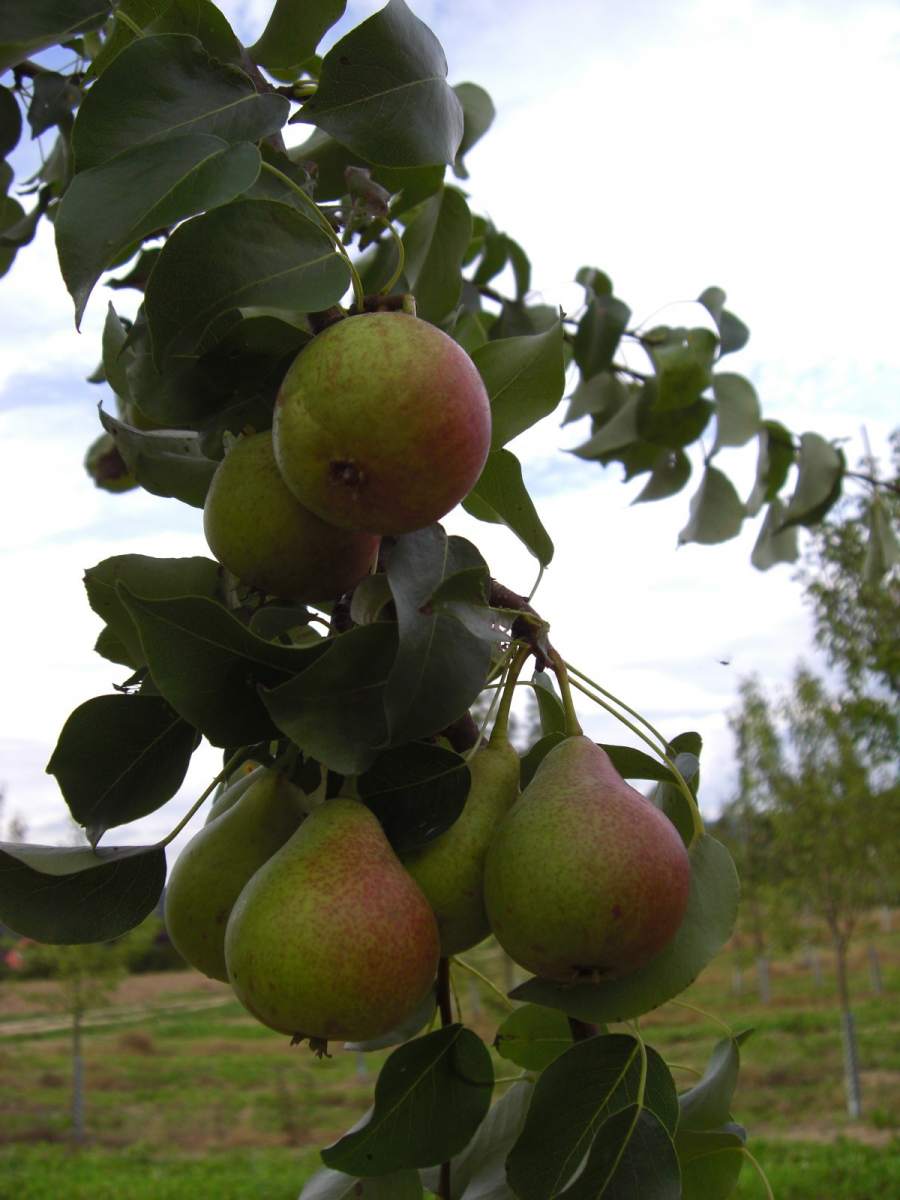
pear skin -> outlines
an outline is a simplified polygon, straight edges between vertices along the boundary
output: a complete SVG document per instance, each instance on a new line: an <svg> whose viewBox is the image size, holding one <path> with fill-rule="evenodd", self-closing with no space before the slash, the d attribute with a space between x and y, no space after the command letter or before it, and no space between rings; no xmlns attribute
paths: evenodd
<svg viewBox="0 0 900 1200"><path fill-rule="evenodd" d="M242 438L235 443L215 472L204 504L204 532L214 556L243 582L272 595L307 602L334 599L353 588L372 569L380 540L375 536L335 528L302 506L284 484L274 459L271 433L265 432Z"/></svg>
<svg viewBox="0 0 900 1200"><path fill-rule="evenodd" d="M470 492L482 472L491 444L491 412L487 393L476 366L459 344L432 324L401 312L359 314L336 322L312 339L289 368L276 399L272 437L278 466L287 485L302 504L333 525L380 534L397 534L422 528L441 518Z"/></svg>
<svg viewBox="0 0 900 1200"><path fill-rule="evenodd" d="M251 879L236 902L226 929L225 950L229 979L239 1000L261 1023L284 1034L325 1040L366 1041L395 1028L421 1003L434 982L439 956L439 939L435 919L427 901L393 852L376 817L365 805L353 799L333 798L317 806L289 841Z"/></svg>
<svg viewBox="0 0 900 1200"><path fill-rule="evenodd" d="M471 785L462 814L451 827L420 850L403 856L404 865L422 890L435 913L441 938L441 955L449 956L463 952L486 938L491 932L484 905L483 882L485 857L496 827L518 797L520 762L515 750L506 739L480 749L470 761Z"/></svg>
<svg viewBox="0 0 900 1200"><path fill-rule="evenodd" d="M675 935L685 914L690 884L690 862L679 834L662 812L621 778L604 751L583 735L565 739L546 756L519 800L501 824L486 857L485 898L490 924L499 943L515 961L541 978L563 982L620 977L639 969L661 951Z"/></svg>
<svg viewBox="0 0 900 1200"><path fill-rule="evenodd" d="M252 760L247 760L238 767L226 781L218 793L214 794L205 823L209 824L235 804L253 783L257 782L263 775L266 769L259 764Z"/></svg>
<svg viewBox="0 0 900 1200"><path fill-rule="evenodd" d="M165 922L173 945L192 966L213 979L228 981L224 952L225 929L232 907L249 879L293 834L305 815L299 803L301 792L282 774L266 767L232 805L205 826L188 843L169 874L165 896Z"/></svg>

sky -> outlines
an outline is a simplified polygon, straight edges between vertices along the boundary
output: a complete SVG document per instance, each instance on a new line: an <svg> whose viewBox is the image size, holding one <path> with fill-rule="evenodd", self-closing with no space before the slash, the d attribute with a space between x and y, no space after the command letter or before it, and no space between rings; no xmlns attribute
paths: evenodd
<svg viewBox="0 0 900 1200"><path fill-rule="evenodd" d="M851 462L861 456L863 425L878 454L900 409L900 339L896 338L897 188L893 154L900 62L900 7L895 3L690 0L677 5L646 0L623 5L586 0L494 2L413 0L411 7L435 32L447 52L450 82L473 80L489 90L499 111L495 126L468 157L470 204L523 243L532 260L533 299L574 310L582 295L571 279L586 264L605 269L641 324L701 323L703 313L689 301L712 283L726 288L731 308L752 328L749 347L725 362L754 381L767 417L841 439ZM82 469L83 451L99 431L95 407L105 391L84 382L99 357L100 330L109 293L96 289L79 335L59 272L47 222L0 285L0 642L5 684L0 702L0 784L6 791L5 821L18 814L34 842L70 841L67 809L45 766L67 714L86 698L108 692L122 672L91 652L100 624L86 603L82 570L113 554L132 552L170 557L207 553L199 511L137 491L114 497L94 488ZM585 424L559 427L565 407L512 444L557 552L534 600L563 655L652 720L668 737L692 728L704 735L702 807L714 815L734 786L728 718L742 676L755 671L770 688L786 682L799 656L816 659L809 619L790 567L758 573L748 563L758 524L719 547L677 546L692 488L661 504L630 507L643 481L622 485L620 466L604 470L565 453L588 436ZM444 525L476 542L496 576L518 591L530 591L537 565L508 531L453 513ZM204 746L195 756L183 790L161 811L107 836L111 843L155 841L172 827L217 769L219 754ZM260 35L269 0L226 0L221 7L246 45ZM724 452L720 460L744 496L752 485L756 448ZM585 701L578 709L586 730L602 741L630 741L630 735ZM352 2L336 34L372 14L381 4ZM26 174L36 150L17 151L17 178ZM310 129L292 125L290 139L300 142Z"/></svg>

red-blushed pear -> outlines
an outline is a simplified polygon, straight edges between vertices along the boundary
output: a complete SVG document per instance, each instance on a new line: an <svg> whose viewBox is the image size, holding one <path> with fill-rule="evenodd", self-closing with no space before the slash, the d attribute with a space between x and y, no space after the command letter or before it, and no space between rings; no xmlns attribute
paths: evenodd
<svg viewBox="0 0 900 1200"><path fill-rule="evenodd" d="M339 526L381 534L397 534L422 528L441 518L466 496L478 480L491 445L490 403L479 373L466 352L440 329L407 313L390 312L355 315L329 326L303 349L287 372L276 402L273 432L276 459L284 480L300 501L324 519Z"/></svg>
<svg viewBox="0 0 900 1200"><path fill-rule="evenodd" d="M188 842L168 876L165 899L165 921L172 944L192 966L212 978L227 981L224 951L225 928L234 903L251 877L293 834L304 817L300 790L290 783L287 777L274 769L259 768L246 778L253 781L233 803L207 824Z"/></svg>
<svg viewBox="0 0 900 1200"><path fill-rule="evenodd" d="M286 487L275 463L271 435L268 431L239 439L232 447L213 475L204 508L204 532L214 556L243 582L272 595L307 602L335 599L352 588L372 569L380 540L373 535L334 528L304 507Z"/></svg>
<svg viewBox="0 0 900 1200"><path fill-rule="evenodd" d="M643 967L671 941L684 918L690 885L690 861L680 836L667 817L620 776L606 753L584 735L567 737L546 756L518 801L498 829L487 855L485 873L485 903L494 935L512 959L539 977L562 982L620 977Z"/></svg>
<svg viewBox="0 0 900 1200"><path fill-rule="evenodd" d="M383 1034L398 1026L423 1000L434 983L439 957L439 941L435 918L424 896L395 856L376 817L365 805L353 799L333 798L316 807L292 837L247 883L232 911L224 940L229 979L239 1001L265 1026L301 1039L364 1041Z"/></svg>

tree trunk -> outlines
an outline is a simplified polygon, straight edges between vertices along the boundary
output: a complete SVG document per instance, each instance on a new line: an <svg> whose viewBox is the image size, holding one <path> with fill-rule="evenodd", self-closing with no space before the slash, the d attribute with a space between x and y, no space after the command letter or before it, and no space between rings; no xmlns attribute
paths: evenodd
<svg viewBox="0 0 900 1200"><path fill-rule="evenodd" d="M851 1012L847 968L847 949L845 940L839 936L834 939L837 971L838 990L841 1013L846 1101L848 1114L852 1120L858 1120L862 1113L859 1068L859 1059L854 1014Z"/></svg>
<svg viewBox="0 0 900 1200"><path fill-rule="evenodd" d="M771 994L769 960L764 954L757 959L757 978L759 997L761 1003L768 1005L771 1001Z"/></svg>
<svg viewBox="0 0 900 1200"><path fill-rule="evenodd" d="M871 988L875 995L882 995L884 988L880 960L878 952L874 945L870 944L867 947L867 954L869 969Z"/></svg>
<svg viewBox="0 0 900 1200"><path fill-rule="evenodd" d="M740 965L735 965L732 969L732 977L731 990L733 995L740 996L743 990L743 972Z"/></svg>
<svg viewBox="0 0 900 1200"><path fill-rule="evenodd" d="M82 1052L82 1011L77 1007L73 1013L72 1028L72 1135L74 1143L78 1146L83 1145L86 1137L85 1128L85 1109L84 1068Z"/></svg>
<svg viewBox="0 0 900 1200"><path fill-rule="evenodd" d="M807 966L812 976L814 986L817 991L821 991L824 983L820 955L817 948L810 946L807 950L806 957Z"/></svg>

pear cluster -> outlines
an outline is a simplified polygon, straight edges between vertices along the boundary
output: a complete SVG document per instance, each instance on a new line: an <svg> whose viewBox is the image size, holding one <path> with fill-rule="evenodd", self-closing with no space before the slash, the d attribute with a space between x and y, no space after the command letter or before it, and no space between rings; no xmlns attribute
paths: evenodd
<svg viewBox="0 0 900 1200"><path fill-rule="evenodd" d="M375 565L381 536L413 531L437 521L466 496L478 480L491 445L490 404L479 373L464 349L435 326L402 312L363 314L342 319L313 338L290 366L276 400L272 430L238 439L215 472L204 506L204 531L213 554L239 581L269 594L302 602L330 601L352 589Z"/></svg>

